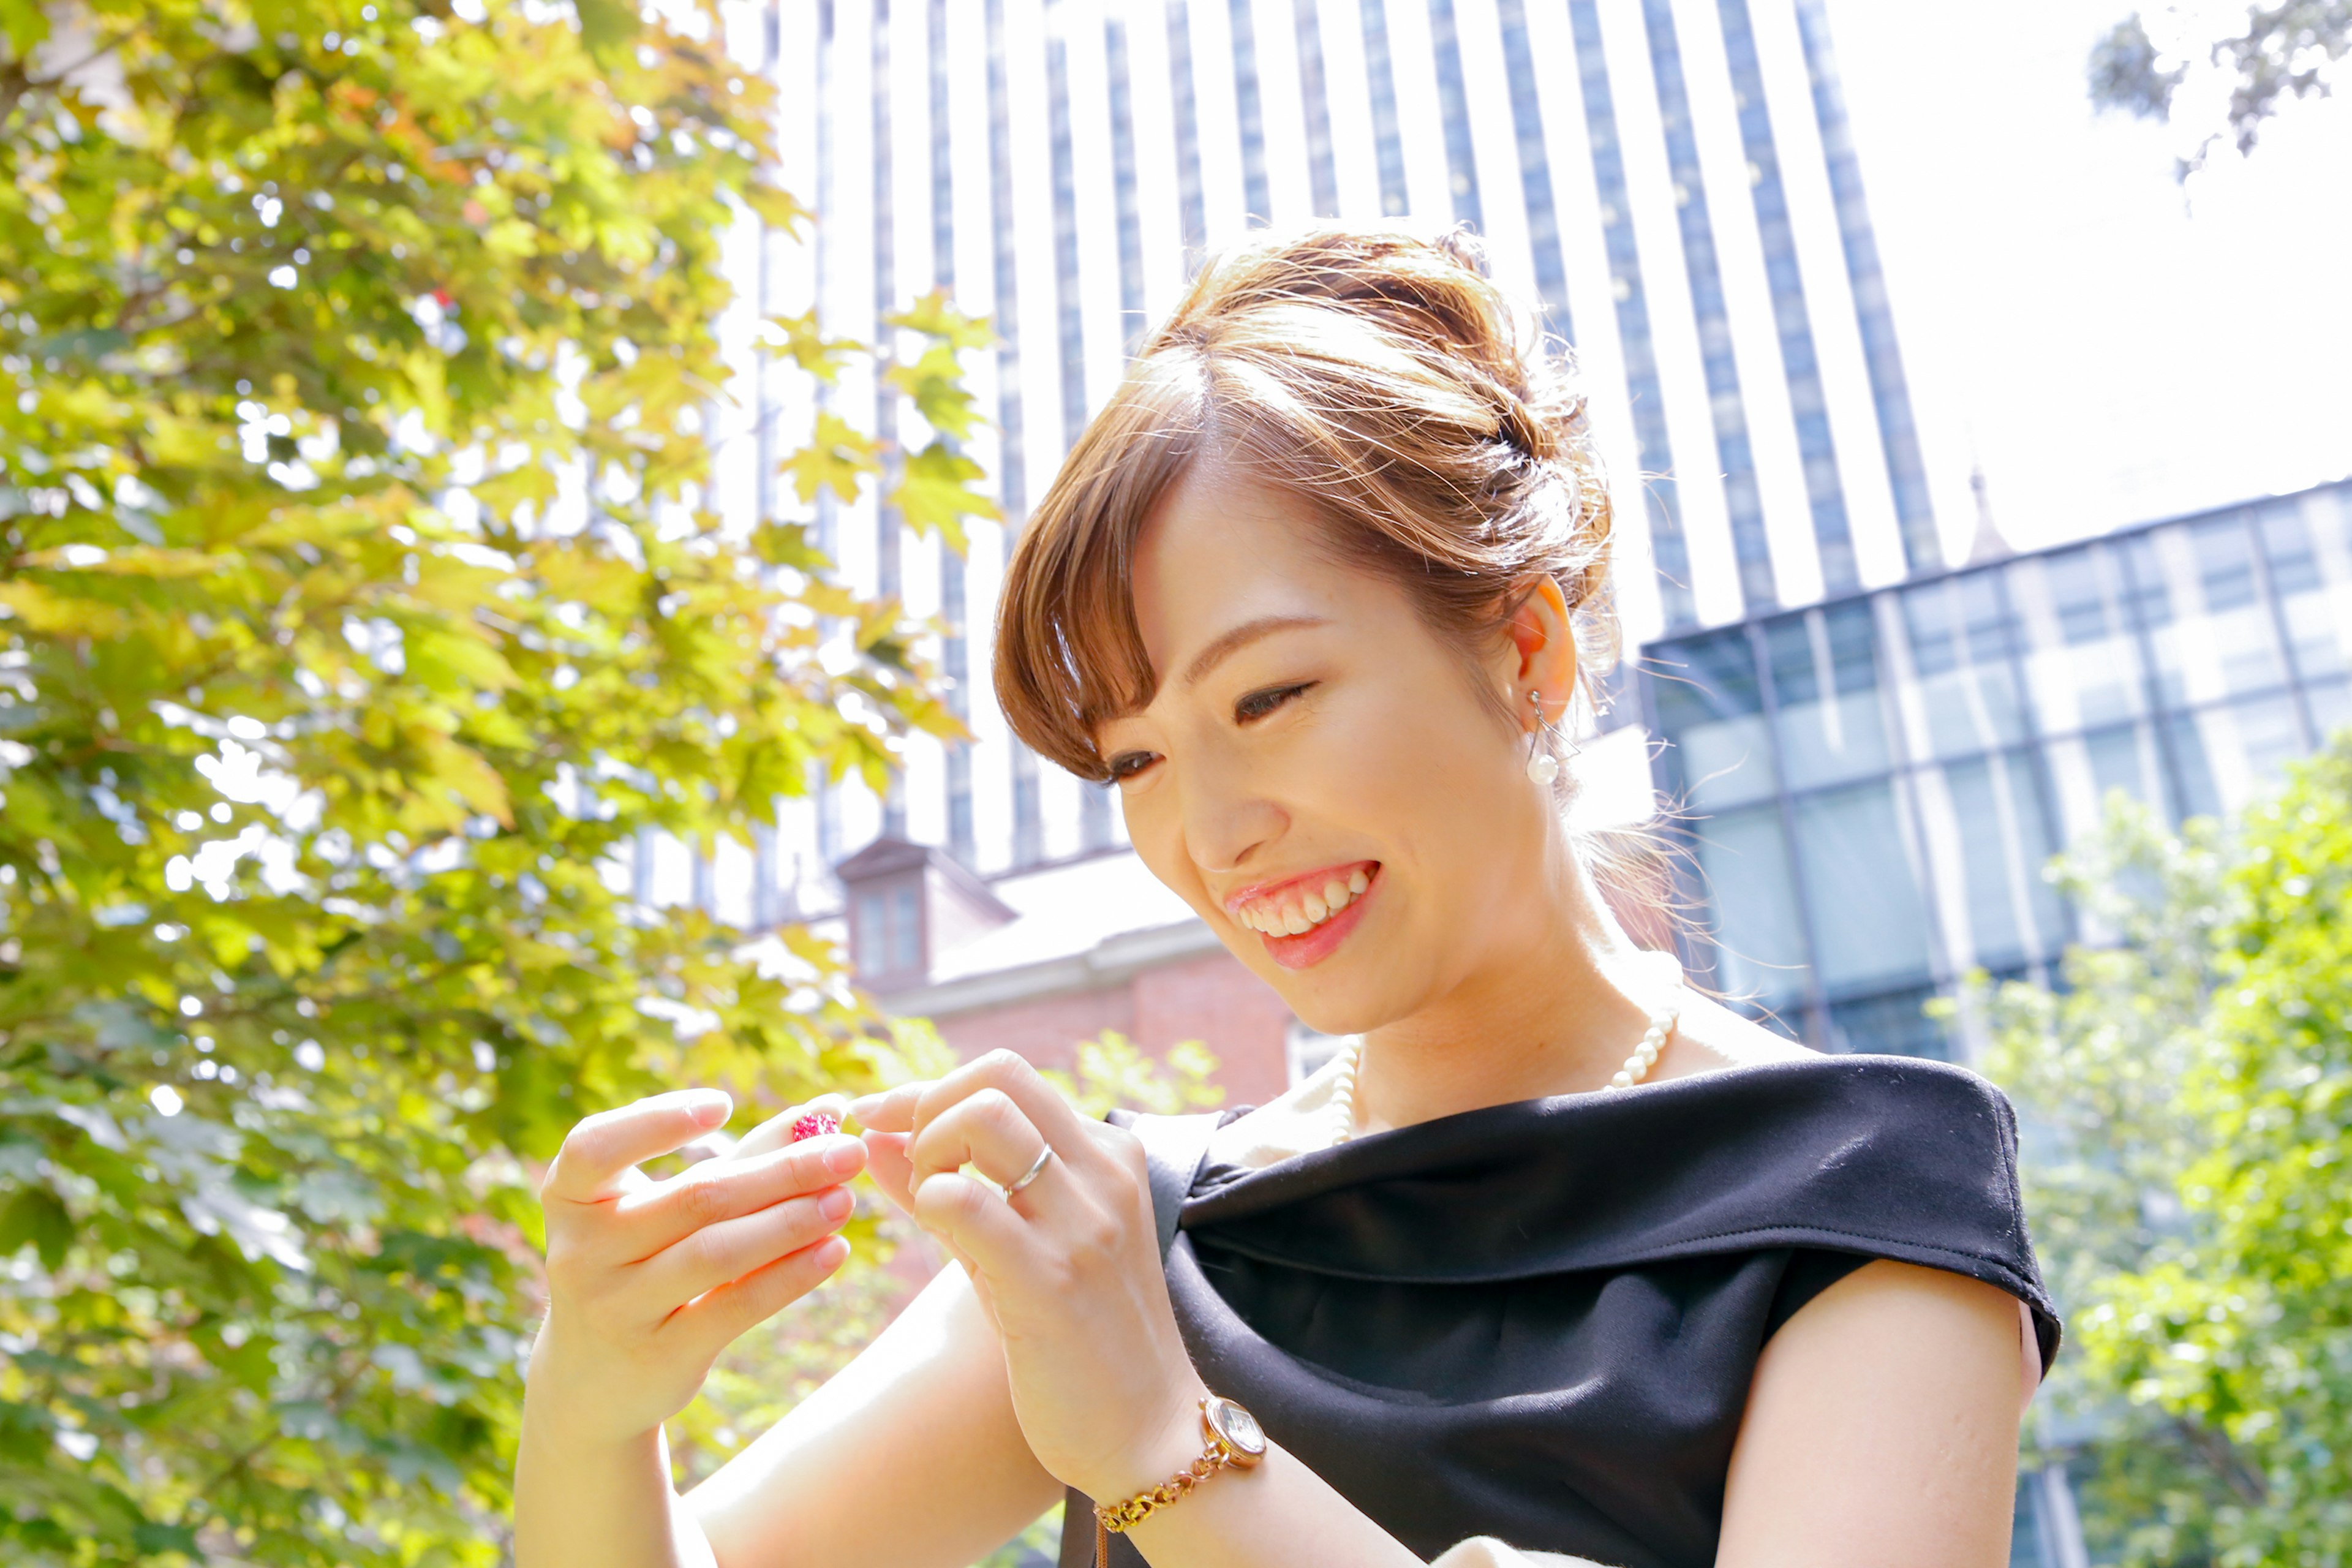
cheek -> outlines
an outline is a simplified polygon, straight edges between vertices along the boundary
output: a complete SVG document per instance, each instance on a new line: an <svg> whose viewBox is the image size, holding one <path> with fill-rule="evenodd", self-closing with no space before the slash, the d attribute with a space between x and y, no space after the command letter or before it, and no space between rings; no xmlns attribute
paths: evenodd
<svg viewBox="0 0 2352 1568"><path fill-rule="evenodd" d="M1190 901L1198 904L1204 896L1197 871L1185 853L1177 792L1164 777L1139 790L1118 789L1118 803L1128 837L1135 853L1155 878Z"/></svg>
<svg viewBox="0 0 2352 1568"><path fill-rule="evenodd" d="M1508 795L1514 772L1508 740L1494 718L1450 681L1436 689L1409 685L1377 687L1335 710L1320 740L1318 767L1339 795L1380 803L1384 811L1423 825L1475 826L1480 814Z"/></svg>

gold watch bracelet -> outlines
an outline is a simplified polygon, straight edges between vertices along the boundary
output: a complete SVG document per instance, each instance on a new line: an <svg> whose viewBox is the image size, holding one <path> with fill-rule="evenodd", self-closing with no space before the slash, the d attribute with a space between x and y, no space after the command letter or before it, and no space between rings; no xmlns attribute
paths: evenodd
<svg viewBox="0 0 2352 1568"><path fill-rule="evenodd" d="M1094 1505L1097 1526L1096 1568L1108 1568L1108 1535L1129 1530L1162 1508L1177 1502L1203 1481L1226 1467L1247 1468L1255 1464L1262 1456L1242 1454L1218 1432L1209 1417L1210 1397L1199 1400L1207 1443L1203 1452L1182 1469L1158 1485L1117 1503Z"/></svg>

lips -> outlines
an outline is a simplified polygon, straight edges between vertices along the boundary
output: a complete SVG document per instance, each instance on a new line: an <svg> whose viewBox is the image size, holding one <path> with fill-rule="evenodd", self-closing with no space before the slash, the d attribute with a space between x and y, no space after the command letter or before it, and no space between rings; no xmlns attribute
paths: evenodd
<svg viewBox="0 0 2352 1568"><path fill-rule="evenodd" d="M1377 861L1354 861L1329 866L1280 880L1251 885L1228 897L1225 907L1236 923L1257 933L1270 957L1286 968L1301 969L1319 961L1336 949L1362 917L1362 907L1379 888L1381 867Z"/></svg>

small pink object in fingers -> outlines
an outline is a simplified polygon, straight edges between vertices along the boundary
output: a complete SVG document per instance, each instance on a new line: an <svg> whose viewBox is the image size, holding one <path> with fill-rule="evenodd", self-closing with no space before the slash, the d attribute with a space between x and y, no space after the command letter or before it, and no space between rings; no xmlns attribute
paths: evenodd
<svg viewBox="0 0 2352 1568"><path fill-rule="evenodd" d="M837 1116L823 1111L811 1111L796 1119L790 1128L793 1143L810 1138L840 1131L840 1121Z"/></svg>

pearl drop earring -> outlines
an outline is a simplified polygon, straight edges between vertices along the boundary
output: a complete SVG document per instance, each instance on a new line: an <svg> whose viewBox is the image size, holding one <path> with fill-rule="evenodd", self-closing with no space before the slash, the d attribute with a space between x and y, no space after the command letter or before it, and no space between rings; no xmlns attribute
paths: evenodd
<svg viewBox="0 0 2352 1568"><path fill-rule="evenodd" d="M1548 725L1543 718L1540 691L1530 689L1530 700L1535 708L1536 728L1530 731L1530 752L1526 769L1528 778L1538 785L1550 786L1556 779L1560 766L1545 744Z"/></svg>

